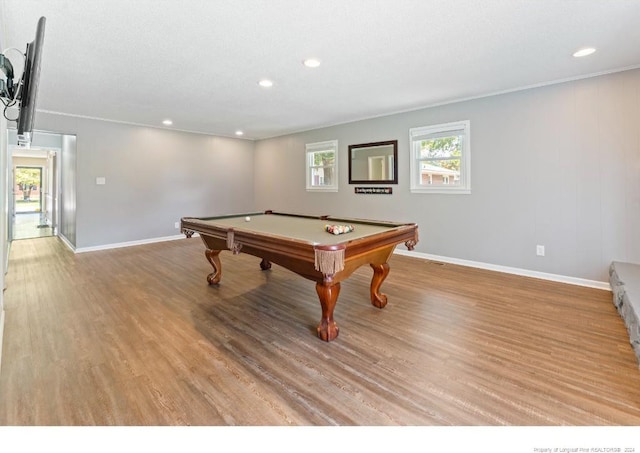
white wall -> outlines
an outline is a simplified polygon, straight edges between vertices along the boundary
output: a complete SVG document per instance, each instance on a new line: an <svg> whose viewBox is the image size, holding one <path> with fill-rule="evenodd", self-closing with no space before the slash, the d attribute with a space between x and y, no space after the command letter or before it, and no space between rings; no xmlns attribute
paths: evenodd
<svg viewBox="0 0 640 453"><path fill-rule="evenodd" d="M430 108L331 127L256 142L256 208L315 214L326 214L419 223L421 241L416 248L418 252L457 259L601 282L608 282L607 268L612 260L640 262L640 152L640 69ZM468 195L413 194L409 192L409 128L459 120L471 120L472 193ZM393 187L393 195L357 195L348 183L348 145L394 139L399 141L399 184ZM305 191L304 159L305 143L339 139L339 193L309 193ZM537 244L546 246L546 256L540 257L535 254Z"/></svg>
<svg viewBox="0 0 640 453"><path fill-rule="evenodd" d="M253 141L209 136L38 112L36 119L37 128L76 136L75 185L75 249L89 248L180 235L174 224L184 216L202 216L254 210ZM66 167L63 160L62 177L63 184L73 169L72 162ZM97 177L105 177L106 185L96 185ZM63 201L66 192L63 186Z"/></svg>

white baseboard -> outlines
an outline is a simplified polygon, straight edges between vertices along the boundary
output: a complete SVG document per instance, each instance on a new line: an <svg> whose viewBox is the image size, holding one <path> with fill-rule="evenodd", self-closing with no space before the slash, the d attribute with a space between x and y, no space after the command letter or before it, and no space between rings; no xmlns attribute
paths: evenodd
<svg viewBox="0 0 640 453"><path fill-rule="evenodd" d="M419 258L426 260L435 261L488 270L505 273L541 279L551 281L611 291L610 283L547 273L486 263L459 259L411 251L396 249L394 253Z"/></svg>
<svg viewBox="0 0 640 453"><path fill-rule="evenodd" d="M80 253L104 250L148 244L153 243L169 241L181 239L185 238L185 234L181 234L177 235L160 237L141 240L124 242L118 243L107 244L98 246L89 247L71 248L76 253Z"/></svg>
<svg viewBox="0 0 640 453"><path fill-rule="evenodd" d="M396 249L394 253L426 260L442 262L464 266L529 277L587 287L598 289L611 291L610 283L536 271L467 260L423 253L419 252ZM177 235L153 238L142 240L108 244L99 246L75 248L64 236L58 235L74 253L79 253L112 249L117 248L134 246L181 239L186 237L182 234Z"/></svg>

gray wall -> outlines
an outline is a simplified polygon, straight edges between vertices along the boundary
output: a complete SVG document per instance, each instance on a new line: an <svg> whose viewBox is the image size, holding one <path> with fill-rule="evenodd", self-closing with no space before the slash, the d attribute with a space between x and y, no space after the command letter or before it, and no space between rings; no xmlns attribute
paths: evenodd
<svg viewBox="0 0 640 453"><path fill-rule="evenodd" d="M427 254L603 282L608 281L607 267L612 260L640 262L640 162L640 69L462 102L259 141L255 146L256 190L256 208L414 222L419 224L421 241L415 250ZM471 120L471 195L413 194L409 192L409 128L460 120ZM399 141L399 184L393 187L394 195L356 195L348 182L347 145L394 139ZM305 143L339 139L339 193L309 193L305 191ZM537 244L546 246L546 256L540 257L535 254Z"/></svg>
<svg viewBox="0 0 640 453"><path fill-rule="evenodd" d="M254 210L253 141L208 136L38 112L36 122L38 129L76 135L75 176L75 247L79 249L172 236L180 233L173 225L184 216L200 216ZM63 227L72 236L74 210L67 203L72 190L65 182L69 177L72 181L73 160L62 162ZM106 177L106 185L96 185L97 177Z"/></svg>
<svg viewBox="0 0 640 453"><path fill-rule="evenodd" d="M256 142L200 135L39 112L36 119L38 129L77 135L76 153L63 162L62 203L61 231L79 249L177 235L174 225L182 216L198 216L268 209L314 214L324 214L418 222L422 236L416 251L427 254L604 282L608 281L607 268L612 260L640 262L640 240L636 234L640 223L640 69L597 77L436 107L300 133ZM408 128L468 119L471 123L472 189L471 195L413 194L409 191ZM392 195L355 195L348 183L347 145L399 139L399 182ZM305 144L339 139L339 193L310 193L305 191ZM538 244L546 246L546 257L539 257L534 253ZM106 177L106 185L96 185L96 177Z"/></svg>

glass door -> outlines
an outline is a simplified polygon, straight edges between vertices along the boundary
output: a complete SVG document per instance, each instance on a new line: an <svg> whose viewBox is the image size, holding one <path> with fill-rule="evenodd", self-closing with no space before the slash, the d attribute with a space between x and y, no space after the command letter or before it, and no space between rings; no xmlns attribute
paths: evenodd
<svg viewBox="0 0 640 453"><path fill-rule="evenodd" d="M33 167L17 166L15 173L15 185L14 189L15 199L15 210L16 214L25 213L40 213L42 210L42 167Z"/></svg>
<svg viewBox="0 0 640 453"><path fill-rule="evenodd" d="M52 230L46 219L46 214L43 209L43 204L46 191L43 187L43 167L37 166L26 166L16 165L14 175L14 224L12 230L13 235L11 239L22 239L48 236L52 235Z"/></svg>

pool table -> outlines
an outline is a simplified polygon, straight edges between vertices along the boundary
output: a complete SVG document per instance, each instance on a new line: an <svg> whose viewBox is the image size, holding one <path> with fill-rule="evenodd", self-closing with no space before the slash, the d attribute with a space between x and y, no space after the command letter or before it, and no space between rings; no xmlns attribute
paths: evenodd
<svg viewBox="0 0 640 453"><path fill-rule="evenodd" d="M381 309L387 304L387 296L380 292L380 286L389 273L389 258L398 244L404 243L410 251L418 241L418 229L415 223L397 223L325 216L308 216L267 211L265 212L197 218L184 216L181 220L181 230L188 238L197 232L206 247L205 256L214 269L206 278L211 285L221 282L222 268L219 255L222 250L229 250L234 254L247 253L262 259L260 265L262 270L270 270L272 262L315 282L322 310L322 317L316 333L323 340L332 342L338 335L339 329L333 316L340 289L340 283L361 266L368 263L374 269L370 287L371 303ZM352 231L340 234L333 234L328 231L333 226L350 226Z"/></svg>

